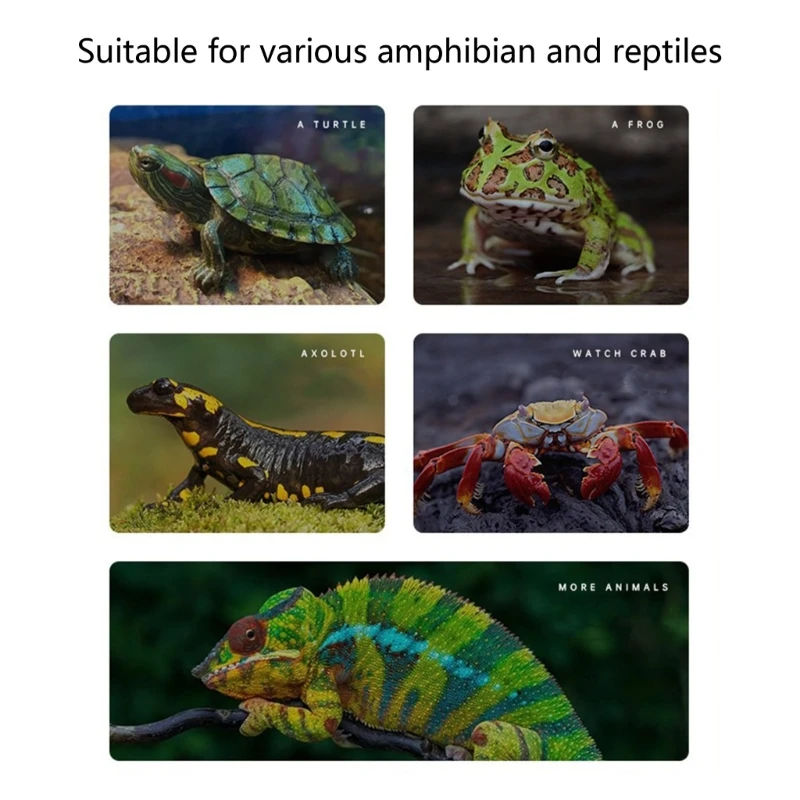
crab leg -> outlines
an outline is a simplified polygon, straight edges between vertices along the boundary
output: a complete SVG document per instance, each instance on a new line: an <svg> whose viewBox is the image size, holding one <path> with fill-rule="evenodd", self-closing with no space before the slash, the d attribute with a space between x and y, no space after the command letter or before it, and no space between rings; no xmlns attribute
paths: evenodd
<svg viewBox="0 0 800 800"><path fill-rule="evenodd" d="M484 433L465 437L456 441L431 449L419 451L414 459L414 471L422 470L431 460L442 456L457 448L470 447L482 441L490 435Z"/></svg>
<svg viewBox="0 0 800 800"><path fill-rule="evenodd" d="M506 451L504 461L504 480L509 490L515 498L521 502L532 507L535 505L535 497L539 497L543 504L547 504L550 499L550 490L542 475L534 470L541 463L535 455L517 443L510 443Z"/></svg>
<svg viewBox="0 0 800 800"><path fill-rule="evenodd" d="M636 423L606 427L605 433L621 430L635 432L648 439L659 438L669 438L669 447L672 454L680 452L688 447L688 433L673 421L643 421Z"/></svg>
<svg viewBox="0 0 800 800"><path fill-rule="evenodd" d="M484 460L499 460L503 455L505 449L499 441L489 434L480 434L440 448L420 453L415 461L415 466L422 456L429 459L414 483L414 499L415 505L430 485L436 475L457 467L464 465L464 471L457 488L457 500L470 513L478 513L478 509L472 502L477 486L481 466ZM464 446L459 446L464 442L473 442ZM430 453L442 453L432 457Z"/></svg>

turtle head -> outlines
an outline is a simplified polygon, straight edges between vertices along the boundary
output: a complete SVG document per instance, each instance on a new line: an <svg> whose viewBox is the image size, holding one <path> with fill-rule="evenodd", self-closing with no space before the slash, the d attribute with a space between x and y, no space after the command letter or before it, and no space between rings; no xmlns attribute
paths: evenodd
<svg viewBox="0 0 800 800"><path fill-rule="evenodd" d="M129 168L132 176L138 185L163 209L174 212L182 212L194 222L204 222L210 217L212 200L205 186L202 174L197 168L154 144L133 146L129 155Z"/></svg>

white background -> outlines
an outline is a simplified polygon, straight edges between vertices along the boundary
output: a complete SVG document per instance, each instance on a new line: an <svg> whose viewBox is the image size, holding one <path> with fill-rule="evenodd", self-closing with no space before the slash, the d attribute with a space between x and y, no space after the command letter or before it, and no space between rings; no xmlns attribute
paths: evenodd
<svg viewBox="0 0 800 800"><path fill-rule="evenodd" d="M784 20L766 4L747 7L748 16L726 21L700 4L426 2L183 3L133 1L111 5L91 2L16 7L5 28L3 153L4 335L3 451L6 475L3 573L5 733L14 742L7 788L39 796L69 790L91 799L213 795L386 797L527 794L539 796L673 797L680 793L738 796L777 780L795 754L797 673L787 655L797 633L792 550L796 552L796 355L780 353L796 326L796 142L786 119L797 92L781 85L791 70L777 66ZM427 765L416 763L114 763L108 755L108 566L115 560L279 560L316 559L685 560L691 579L690 756L678 763ZM108 340L114 332L216 332L380 332L387 341L388 526L377 536L119 536L108 530ZM411 520L412 342L422 332L683 332L691 346L691 526L685 535L421 536ZM415 306L412 297L412 124L417 104L681 104L691 112L691 300L683 307L445 308ZM108 299L108 111L114 104L379 104L386 110L387 300L376 308L114 307ZM540 62L532 66L381 66L375 60L378 44L441 42L447 35L536 44ZM207 65L204 46L214 35L235 43L366 43L373 55L368 65L264 65L256 50L244 66ZM79 65L78 39L151 41L154 35L195 43L202 56L195 65ZM676 36L724 47L721 65L658 65L648 71L610 59L613 43L657 43ZM588 44L601 35L604 57L602 65L550 66L541 58L551 42ZM775 507L776 488L786 495L786 510Z"/></svg>

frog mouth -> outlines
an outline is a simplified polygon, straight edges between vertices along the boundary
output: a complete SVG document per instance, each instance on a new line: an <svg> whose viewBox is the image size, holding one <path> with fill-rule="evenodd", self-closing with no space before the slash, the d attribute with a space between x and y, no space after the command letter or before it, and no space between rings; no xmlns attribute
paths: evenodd
<svg viewBox="0 0 800 800"><path fill-rule="evenodd" d="M579 204L577 200L567 199L560 199L552 195L545 195L543 199L512 197L503 194L493 195L487 195L480 192L472 192L462 186L459 192L475 204L485 207L496 207L523 208L529 210L546 212L553 209L570 210L577 208Z"/></svg>

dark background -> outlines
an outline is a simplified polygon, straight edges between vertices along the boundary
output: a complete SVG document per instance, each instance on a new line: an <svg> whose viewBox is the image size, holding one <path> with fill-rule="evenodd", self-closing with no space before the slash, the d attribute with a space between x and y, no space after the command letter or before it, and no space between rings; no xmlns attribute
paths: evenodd
<svg viewBox="0 0 800 800"><path fill-rule="evenodd" d="M377 256L377 258L359 257L360 282L379 303L384 296L384 112L379 106L116 106L110 112L110 132L112 149L128 150L134 143L180 144L190 156L206 158L237 153L272 154L301 161L312 166L325 186L356 226L358 233L352 244ZM366 120L366 129L317 130L312 125L313 119ZM305 128L297 129L298 120L302 120Z"/></svg>
<svg viewBox="0 0 800 800"><path fill-rule="evenodd" d="M255 612L275 592L300 584L317 594L357 576L391 573L432 581L474 601L519 636L553 674L608 760L671 760L684 758L688 750L688 569L679 563L465 563L116 563L111 570L111 688L110 721L114 724L141 724L193 707L234 708L237 702L206 689L190 672L237 619ZM199 729L157 744L113 745L110 753L116 759L385 759L393 756L382 752L340 749L330 742L303 745L271 730L250 740L232 730ZM668 592L618 593L602 591L606 582L669 583ZM597 582L596 593L558 592L560 582Z"/></svg>
<svg viewBox="0 0 800 800"><path fill-rule="evenodd" d="M673 420L688 430L688 339L679 334L520 334L424 334L415 338L415 401L414 452L442 445L475 433L490 432L495 424L522 404L587 396L593 408L607 412L609 425L649 420ZM549 504L531 509L512 497L502 479L502 463L484 463L480 478L487 485L482 499L476 502L484 513L470 516L456 502L456 487L463 471L460 467L436 477L414 520L420 531L605 532L681 532L688 524L688 452L670 458L666 440L649 440L664 483L659 505L645 514L635 489L638 473L635 452L623 452L624 469L618 481L596 501L581 500L578 487L588 461L583 455L553 454L540 459L553 496ZM621 359L573 358L573 348L621 349ZM627 354L633 349L666 349L666 359L632 358Z"/></svg>
<svg viewBox="0 0 800 800"><path fill-rule="evenodd" d="M681 304L688 298L688 112L684 107L640 106L422 106L415 113L415 200L415 299L422 304ZM604 277L597 281L569 282L557 288L553 279L533 280L536 272L576 266L578 250L553 247L528 263L492 271L480 268L475 276L467 276L463 268L448 273L446 267L460 256L461 226L470 203L459 194L461 174L478 147L478 133L489 116L506 125L512 134L526 135L545 127L600 171L611 188L619 208L629 213L646 228L655 244L657 272L651 277L643 270L622 279L619 267L610 265ZM664 120L663 129L627 130L627 120ZM610 128L615 119L620 128Z"/></svg>

